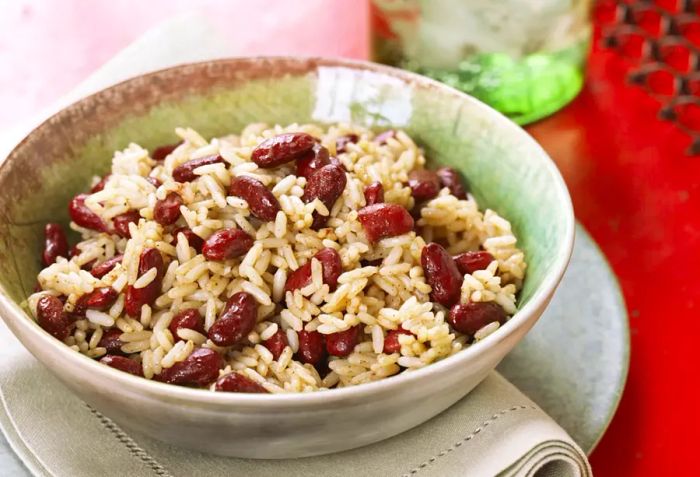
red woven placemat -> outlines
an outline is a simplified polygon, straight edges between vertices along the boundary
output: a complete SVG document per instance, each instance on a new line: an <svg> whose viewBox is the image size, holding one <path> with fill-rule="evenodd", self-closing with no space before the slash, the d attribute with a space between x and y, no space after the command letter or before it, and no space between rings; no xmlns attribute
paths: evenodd
<svg viewBox="0 0 700 477"><path fill-rule="evenodd" d="M691 137L692 141L687 153L700 155L700 0L641 0L635 1L605 0L598 3L596 10L596 19L601 31L602 45L615 51L627 60L632 67L628 76L628 81L642 88L660 102L659 118L671 122Z"/></svg>

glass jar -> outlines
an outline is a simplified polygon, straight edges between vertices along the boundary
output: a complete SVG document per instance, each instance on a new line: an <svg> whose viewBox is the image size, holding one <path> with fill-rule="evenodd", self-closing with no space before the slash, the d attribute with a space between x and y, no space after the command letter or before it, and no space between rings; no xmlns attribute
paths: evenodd
<svg viewBox="0 0 700 477"><path fill-rule="evenodd" d="M592 0L372 0L373 28L373 55L375 60L424 74L479 98L520 124L529 123L555 112L574 98L583 86L585 64L592 31L590 17Z"/></svg>

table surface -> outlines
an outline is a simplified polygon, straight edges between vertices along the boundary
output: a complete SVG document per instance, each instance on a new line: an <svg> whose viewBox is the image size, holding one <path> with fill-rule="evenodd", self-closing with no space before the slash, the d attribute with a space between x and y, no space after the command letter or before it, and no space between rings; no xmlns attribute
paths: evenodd
<svg viewBox="0 0 700 477"><path fill-rule="evenodd" d="M578 218L598 242L620 280L630 315L632 357L627 387L617 414L591 459L596 476L690 475L694 461L693 441L685 436L700 425L697 387L686 383L695 376L695 349L700 323L696 318L700 289L695 274L700 266L700 159L683 154L690 140L670 124L657 119L658 104L639 89L626 83L627 64L615 54L595 46L590 60L587 83L576 101L555 115L527 128L552 156L568 184ZM151 26L174 13L192 8L185 0L126 1L108 2L20 0L0 2L0 103L0 127L7 128L47 106ZM306 3L265 0L258 2L202 0L196 6L226 31L244 54L325 54L363 58L367 53L366 3L353 0L310 0ZM269 13L262 21L259 13Z"/></svg>

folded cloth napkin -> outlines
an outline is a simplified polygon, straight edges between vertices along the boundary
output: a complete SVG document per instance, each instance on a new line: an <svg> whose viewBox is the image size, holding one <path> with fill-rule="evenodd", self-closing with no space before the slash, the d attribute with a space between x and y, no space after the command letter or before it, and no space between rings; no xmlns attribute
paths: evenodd
<svg viewBox="0 0 700 477"><path fill-rule="evenodd" d="M39 476L192 476L214 476L232 473L254 476L348 475L379 476L397 475L406 476L591 476L591 471L584 453L568 434L528 398L495 371L465 398L429 422L388 440L362 448L337 454L304 459L269 461L217 457L181 449L124 429L74 396L28 353L11 334L4 324L0 323L0 426L13 449L32 473ZM152 31L111 60L67 97L61 104L132 75L174 64L226 55L227 49L203 18L191 15L173 20Z"/></svg>

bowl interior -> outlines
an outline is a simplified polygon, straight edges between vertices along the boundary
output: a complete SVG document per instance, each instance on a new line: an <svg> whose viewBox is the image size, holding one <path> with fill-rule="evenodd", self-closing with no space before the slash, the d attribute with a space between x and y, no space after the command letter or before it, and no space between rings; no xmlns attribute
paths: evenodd
<svg viewBox="0 0 700 477"><path fill-rule="evenodd" d="M451 89L428 80L393 69L363 63L335 60L278 58L274 59L231 59L183 66L136 78L82 100L48 120L19 145L0 168L0 287L18 305L32 292L40 266L44 223L51 221L67 223L67 203L73 195L86 189L93 175L106 173L114 151L135 142L149 149L176 140L173 131L176 126L191 126L207 138L238 131L250 122L264 122L272 124L354 122L378 129L392 127L403 128L425 149L427 157L435 163L450 165L461 171L482 208L492 208L511 222L529 265L519 303L520 308L530 300L546 278L568 256L567 236L572 227L570 200L557 171L537 144L519 128L486 106Z"/></svg>

